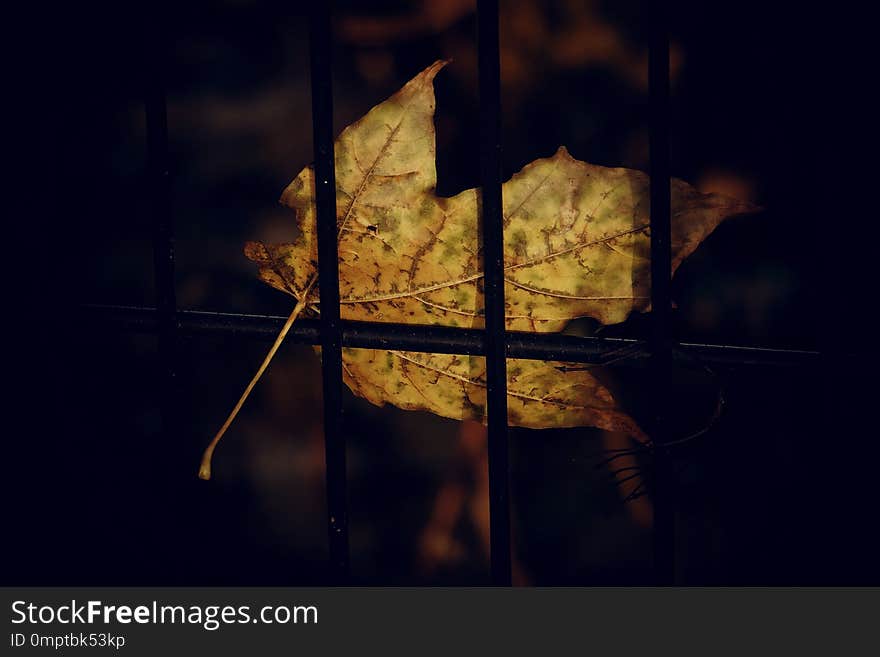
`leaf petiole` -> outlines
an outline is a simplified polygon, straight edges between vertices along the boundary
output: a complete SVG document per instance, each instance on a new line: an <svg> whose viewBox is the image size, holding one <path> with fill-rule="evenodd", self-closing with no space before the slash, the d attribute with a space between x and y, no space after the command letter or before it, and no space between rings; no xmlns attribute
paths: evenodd
<svg viewBox="0 0 880 657"><path fill-rule="evenodd" d="M211 462L215 448L232 423L255 386L264 373L288 333L294 322L309 302L309 295L317 280L316 274L309 282L299 300L290 314L262 363L223 424L203 453L199 470L199 479L209 480L211 476Z"/></svg>

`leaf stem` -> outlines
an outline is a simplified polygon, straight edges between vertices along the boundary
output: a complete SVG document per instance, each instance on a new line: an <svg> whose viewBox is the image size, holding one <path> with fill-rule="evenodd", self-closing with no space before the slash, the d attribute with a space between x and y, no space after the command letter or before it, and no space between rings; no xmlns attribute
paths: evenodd
<svg viewBox="0 0 880 657"><path fill-rule="evenodd" d="M290 314L262 363L225 421L204 452L201 461L199 472L199 479L208 480L211 476L211 461L215 448L232 423L255 386L264 373L288 333L294 322L308 303L309 295L317 280L316 274L309 282L299 300Z"/></svg>

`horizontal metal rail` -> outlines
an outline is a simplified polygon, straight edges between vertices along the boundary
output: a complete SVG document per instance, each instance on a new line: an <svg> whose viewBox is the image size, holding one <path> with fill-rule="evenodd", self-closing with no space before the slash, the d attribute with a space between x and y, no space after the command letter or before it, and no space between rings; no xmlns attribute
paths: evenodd
<svg viewBox="0 0 880 657"><path fill-rule="evenodd" d="M483 330L439 326L342 321L342 344L346 347L476 355L485 355L485 334ZM506 333L508 356L514 358L605 364L649 357L650 352L647 342L628 338L585 337L555 333L510 332ZM684 358L694 358L707 364L793 366L811 366L819 364L823 354L816 351L683 342L675 345L675 352ZM177 312L177 325L183 337L211 333L239 334L265 340L273 340L287 318L280 316L252 315L185 310ZM91 327L100 326L144 332L158 332L159 316L155 308L100 305L82 306L81 322ZM320 321L300 318L294 325L287 338L291 343L320 345Z"/></svg>

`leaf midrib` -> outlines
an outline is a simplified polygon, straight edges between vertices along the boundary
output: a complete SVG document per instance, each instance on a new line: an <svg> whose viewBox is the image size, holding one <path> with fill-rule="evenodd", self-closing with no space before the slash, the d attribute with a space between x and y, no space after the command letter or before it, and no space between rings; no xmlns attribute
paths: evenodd
<svg viewBox="0 0 880 657"><path fill-rule="evenodd" d="M368 170L364 173L364 177L356 192L351 198L350 204L343 217L337 232L337 244L341 238L342 232L346 226L355 206L360 198L367 184L373 176L373 172L378 163L386 153L389 146L399 130L405 118L410 107L414 101L412 97L402 109L400 119L394 127L373 161Z"/></svg>

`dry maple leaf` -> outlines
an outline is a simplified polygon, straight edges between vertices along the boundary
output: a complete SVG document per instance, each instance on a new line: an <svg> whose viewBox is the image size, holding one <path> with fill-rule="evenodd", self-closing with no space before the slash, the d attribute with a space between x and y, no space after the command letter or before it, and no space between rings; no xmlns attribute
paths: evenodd
<svg viewBox="0 0 880 657"><path fill-rule="evenodd" d="M478 234L480 191L472 188L448 199L436 196L433 77L447 63L439 60L342 132L335 144L340 295L342 319L483 328L482 260ZM577 161L562 147L554 156L530 163L503 185L503 203L506 329L538 332L559 331L573 318L590 316L605 324L621 322L634 310L648 310L650 294L649 180L644 173L620 168L606 168ZM344 381L354 393L374 403L428 411L450 418L485 420L485 358L477 357L346 348L343 352ZM584 367L566 368L560 363L510 359L508 373L510 424L534 428L588 425L645 437L635 422L616 408L610 393ZM317 244L313 168L307 166L285 190L280 202L294 209L299 236L290 244L247 243L244 253L258 264L261 279L298 300L294 309L259 371L206 452L200 476L208 478L211 453L295 320L303 311L320 312L317 290ZM726 217L752 210L749 204L715 194L703 195L682 181L672 180L672 271Z"/></svg>

